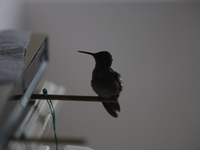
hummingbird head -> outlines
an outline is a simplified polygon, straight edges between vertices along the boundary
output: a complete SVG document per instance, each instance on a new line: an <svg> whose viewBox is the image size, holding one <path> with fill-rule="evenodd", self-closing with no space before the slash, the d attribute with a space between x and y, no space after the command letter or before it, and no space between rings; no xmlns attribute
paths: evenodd
<svg viewBox="0 0 200 150"><path fill-rule="evenodd" d="M96 67L107 68L109 68L111 66L112 62L113 58L112 60L112 56L109 52L105 51L102 51L95 53L80 51L77 52L88 54L93 56L96 62Z"/></svg>

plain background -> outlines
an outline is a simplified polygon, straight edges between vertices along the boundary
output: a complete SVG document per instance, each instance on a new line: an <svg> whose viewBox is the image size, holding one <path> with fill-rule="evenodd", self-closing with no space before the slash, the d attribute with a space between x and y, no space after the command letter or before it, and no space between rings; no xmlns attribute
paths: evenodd
<svg viewBox="0 0 200 150"><path fill-rule="evenodd" d="M62 102L63 106L56 118L58 137L79 137L87 139L87 146L99 150L195 150L200 149L200 73L199 69L200 59L200 3L196 2L178 1L158 1L126 2L122 1L96 2L83 1L69 2L53 1L49 2L45 1L40 2L36 0L17 1L13 0L4 0L0 2L0 29L9 29L30 30L34 32L40 32L48 34L49 38L50 61L48 69L42 79L48 79L67 88L67 93L71 95L95 95L90 86L91 75L95 64L94 60L91 56L78 53L77 50L83 50L92 52L105 51L109 51L112 55L114 60L111 68L121 73L124 85L120 98L121 111L117 119L111 117L104 109L101 103L73 102ZM60 149L65 146L61 144ZM51 149L56 148L52 145Z"/></svg>

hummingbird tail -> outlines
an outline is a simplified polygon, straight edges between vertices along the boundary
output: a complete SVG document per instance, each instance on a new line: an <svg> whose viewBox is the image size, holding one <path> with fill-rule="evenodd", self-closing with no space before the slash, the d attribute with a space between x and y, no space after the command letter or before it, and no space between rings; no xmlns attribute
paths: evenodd
<svg viewBox="0 0 200 150"><path fill-rule="evenodd" d="M120 107L119 103L102 103L104 107L110 115L116 118L118 117L118 113L117 115L116 111L120 112L118 111L120 111Z"/></svg>

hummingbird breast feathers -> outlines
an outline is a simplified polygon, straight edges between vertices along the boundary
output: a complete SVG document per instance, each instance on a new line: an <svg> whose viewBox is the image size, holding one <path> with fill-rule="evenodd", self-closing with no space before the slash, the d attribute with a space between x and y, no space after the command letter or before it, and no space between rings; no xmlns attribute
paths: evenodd
<svg viewBox="0 0 200 150"><path fill-rule="evenodd" d="M104 70L96 68L93 71L91 85L93 89L97 95L103 98L106 98L119 97L119 94L122 90L122 81L119 74L110 68L111 69L106 69Z"/></svg>

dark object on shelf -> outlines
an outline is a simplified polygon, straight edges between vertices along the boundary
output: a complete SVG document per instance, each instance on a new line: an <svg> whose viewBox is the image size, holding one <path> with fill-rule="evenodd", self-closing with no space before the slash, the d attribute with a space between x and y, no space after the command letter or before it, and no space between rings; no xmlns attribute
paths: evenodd
<svg viewBox="0 0 200 150"><path fill-rule="evenodd" d="M48 59L48 40L46 34L37 34L29 32L21 31L16 31L9 30L5 31L1 31L0 34L0 96L1 94L0 101L0 149L5 149L9 139L11 138L18 127L21 121L25 115L29 110L33 104L29 102L29 100L45 69L47 65ZM14 102L8 101L9 97L14 95L22 95L19 101Z"/></svg>

